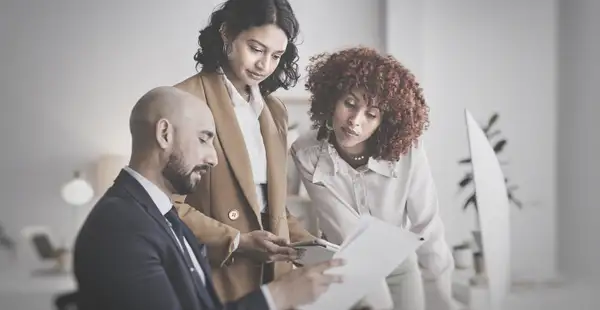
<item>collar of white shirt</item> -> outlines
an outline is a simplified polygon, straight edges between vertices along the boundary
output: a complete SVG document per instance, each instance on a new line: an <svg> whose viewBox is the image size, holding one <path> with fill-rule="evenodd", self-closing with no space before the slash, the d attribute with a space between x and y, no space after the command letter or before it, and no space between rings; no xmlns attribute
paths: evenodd
<svg viewBox="0 0 600 310"><path fill-rule="evenodd" d="M161 189L146 178L136 171L127 166L123 169L138 181L147 192L163 216L170 211L173 205L171 200Z"/></svg>
<svg viewBox="0 0 600 310"><path fill-rule="evenodd" d="M318 171L331 171L334 176L339 170L339 164L344 160L339 155L335 147L325 140L323 140L318 157L316 169ZM387 177L393 178L397 178L397 162L380 159L375 159L371 157L368 161L366 169ZM329 160L320 160L324 158Z"/></svg>
<svg viewBox="0 0 600 310"><path fill-rule="evenodd" d="M255 112L258 117L261 113L265 103L261 94L258 86L254 86L250 87L251 92L250 95L250 100L246 101L238 91L233 84L227 77L224 73L222 69L218 69L217 72L222 75L223 80L226 87L229 95L234 106L235 107L245 104L249 104Z"/></svg>

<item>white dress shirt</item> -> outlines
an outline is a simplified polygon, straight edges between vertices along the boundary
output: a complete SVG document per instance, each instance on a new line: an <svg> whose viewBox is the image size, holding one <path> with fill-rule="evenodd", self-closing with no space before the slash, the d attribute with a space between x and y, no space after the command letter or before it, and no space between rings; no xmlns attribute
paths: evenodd
<svg viewBox="0 0 600 310"><path fill-rule="evenodd" d="M131 168L126 166L124 170L134 177L146 191L163 216L170 211L173 206L172 202L168 195L146 178ZM184 242L191 257L194 268L191 272L197 272L199 275L204 285L206 284L206 276L203 270L200 266L196 257L187 239L184 238ZM266 285L262 285L261 289L266 300L270 310L276 310L276 307L270 291ZM178 238L172 228L171 231L177 241L181 251L183 251ZM168 224L168 221L165 217L165 220Z"/></svg>
<svg viewBox="0 0 600 310"><path fill-rule="evenodd" d="M444 226L439 215L438 199L435 186L423 146L414 148L397 162L369 159L366 166L354 169L340 157L336 150L329 142L316 140L316 131L311 131L294 141L291 150L291 154L312 202L310 211L319 219L320 228L331 242L341 244L357 222L361 214L369 214L394 225L405 228L422 236L426 240L417 251L420 265L424 268L423 273L426 279L441 281L437 287L441 288L443 295L451 298L451 275L454 264L453 258L444 237Z"/></svg>
<svg viewBox="0 0 600 310"><path fill-rule="evenodd" d="M266 197L264 197L263 185L267 183L267 165L266 152L264 143L260 128L259 117L265 105L265 103L258 86L251 87L250 100L246 101L227 77L222 73L223 80L229 94L233 106L237 121L240 127L243 138L250 161L253 178L256 188L257 199L262 213L264 213L267 205Z"/></svg>

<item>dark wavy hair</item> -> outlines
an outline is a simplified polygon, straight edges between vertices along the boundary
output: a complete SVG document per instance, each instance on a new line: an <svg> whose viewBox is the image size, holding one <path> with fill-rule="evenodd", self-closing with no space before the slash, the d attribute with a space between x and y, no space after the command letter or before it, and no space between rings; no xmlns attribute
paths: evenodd
<svg viewBox="0 0 600 310"><path fill-rule="evenodd" d="M340 51L332 54L324 53L311 57L308 67L308 77L305 86L311 94L311 105L309 113L313 124L313 128L319 130L318 139L325 139L328 135L325 123L332 118L336 103L353 89L360 89L365 91L369 105L376 106L380 109L382 117L381 123L373 135L368 139L368 146L374 158L394 161L398 159L412 148L429 125L428 115L429 109L425 101L422 91L413 74L392 56L385 56L370 48L362 47L357 47Z"/></svg>
<svg viewBox="0 0 600 310"><path fill-rule="evenodd" d="M264 97L280 88L288 89L296 85L299 78L298 65L298 52L295 42L299 32L299 24L288 0L228 0L222 4L211 14L208 26L201 30L198 39L199 48L194 56L196 67L202 66L202 71L215 72L220 67L228 62L227 56L224 52L224 44L220 32L221 25L225 24L228 36L233 39L242 32L253 27L258 27L269 24L277 25L288 36L288 43L277 67L272 74L259 84L260 91Z"/></svg>

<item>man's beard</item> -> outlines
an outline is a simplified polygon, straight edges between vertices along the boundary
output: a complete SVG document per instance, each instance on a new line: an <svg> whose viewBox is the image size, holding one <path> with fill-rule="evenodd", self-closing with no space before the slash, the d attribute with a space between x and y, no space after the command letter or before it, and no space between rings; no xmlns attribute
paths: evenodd
<svg viewBox="0 0 600 310"><path fill-rule="evenodd" d="M175 194L182 195L187 195L193 192L195 186L192 182L193 179L192 176L196 169L186 172L185 168L180 156L178 156L173 152L169 157L169 159L165 167L163 168L162 173L163 176L171 186Z"/></svg>

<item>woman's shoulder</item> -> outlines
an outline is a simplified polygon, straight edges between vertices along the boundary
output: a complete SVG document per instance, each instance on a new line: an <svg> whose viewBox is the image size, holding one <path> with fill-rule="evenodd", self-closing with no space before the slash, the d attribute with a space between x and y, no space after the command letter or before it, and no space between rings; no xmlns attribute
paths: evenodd
<svg viewBox="0 0 600 310"><path fill-rule="evenodd" d="M275 119L284 118L287 120L288 114L287 108L282 100L278 97L272 94L267 95L263 97L265 103L269 108Z"/></svg>
<svg viewBox="0 0 600 310"><path fill-rule="evenodd" d="M307 175L311 175L314 173L322 151L323 142L317 139L317 130L310 130L302 134L292 143L290 151L291 156L297 166L301 171L305 171Z"/></svg>
<svg viewBox="0 0 600 310"><path fill-rule="evenodd" d="M317 130L311 129L301 134L292 144L292 150L296 152L306 152L315 151L319 149L323 142L317 139Z"/></svg>
<svg viewBox="0 0 600 310"><path fill-rule="evenodd" d="M417 143L413 144L409 151L405 155L401 156L399 160L391 162L393 169L398 172L405 171L413 171L415 168L422 167L423 164L428 165L428 161L427 157L424 143L421 138Z"/></svg>
<svg viewBox="0 0 600 310"><path fill-rule="evenodd" d="M186 78L172 86L179 89L192 94L204 100L205 97L204 92L204 85L201 78L206 75L203 71L196 74Z"/></svg>

